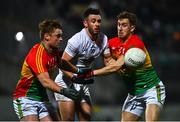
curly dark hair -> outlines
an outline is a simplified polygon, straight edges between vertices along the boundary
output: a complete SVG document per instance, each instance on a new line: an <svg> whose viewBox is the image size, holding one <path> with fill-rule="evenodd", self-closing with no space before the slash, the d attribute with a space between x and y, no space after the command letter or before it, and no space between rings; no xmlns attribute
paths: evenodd
<svg viewBox="0 0 180 122"><path fill-rule="evenodd" d="M89 8L87 9L86 9L83 15L83 19L85 19L91 14L97 15L101 15L101 13L99 9L95 8Z"/></svg>

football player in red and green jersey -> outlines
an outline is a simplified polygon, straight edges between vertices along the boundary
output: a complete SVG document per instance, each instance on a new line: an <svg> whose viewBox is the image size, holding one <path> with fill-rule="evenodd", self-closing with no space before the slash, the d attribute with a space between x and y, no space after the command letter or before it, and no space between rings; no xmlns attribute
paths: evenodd
<svg viewBox="0 0 180 122"><path fill-rule="evenodd" d="M117 24L118 38L114 38L110 40L109 41L109 46L111 50L114 45L116 49L120 48L119 53L119 55L124 55L126 51L130 48L135 47L141 48L146 54L146 60L144 65L136 69L128 68L129 67L121 68L120 73L127 87L128 91L129 92L125 102L124 103L122 110L122 116L121 120L124 121L135 121L140 120L140 119L144 111L145 113L145 117L146 121L158 121L159 119L160 111L163 106L165 99L165 88L162 82L159 78L153 66L152 65L150 57L148 52L143 42L134 32L136 25L137 18L135 14L128 12L121 12L117 17ZM112 54L113 54L113 50L112 49Z"/></svg>
<svg viewBox="0 0 180 122"><path fill-rule="evenodd" d="M65 70L69 69L70 71L75 72L77 71L77 68L67 62L63 60L61 60L61 53L58 49L61 41L62 41L62 28L60 24L57 20L43 20L39 25L41 40L41 41L32 48L27 55L25 59L22 67L20 79L17 84L16 88L13 94L13 101L14 109L18 117L21 121L50 121L52 120L50 116L49 117L48 109L46 103L48 101L48 97L46 92L46 88L54 92L56 92L64 95L70 98L71 99L75 100L78 98L79 94L75 89L69 88L64 88L58 85L51 79L51 75L53 71L57 68L66 68Z"/></svg>

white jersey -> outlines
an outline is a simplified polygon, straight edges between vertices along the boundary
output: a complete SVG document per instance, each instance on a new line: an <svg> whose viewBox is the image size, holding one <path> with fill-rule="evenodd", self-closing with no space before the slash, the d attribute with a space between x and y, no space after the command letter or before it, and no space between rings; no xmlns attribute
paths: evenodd
<svg viewBox="0 0 180 122"><path fill-rule="evenodd" d="M88 67L92 67L93 62L95 58L96 58L101 54L106 54L110 53L109 49L107 45L107 36L101 33L100 36L100 41L102 42L100 46L98 46L95 42L91 40L87 33L85 29L83 29L78 33L76 33L73 37L68 40L68 43L65 49L65 52L71 56L73 57L77 56L78 60L77 65Z"/></svg>
<svg viewBox="0 0 180 122"><path fill-rule="evenodd" d="M69 39L67 45L65 49L65 52L69 55L74 58L77 58L77 62L76 66L83 67L87 67L92 68L93 63L95 58L96 58L101 55L108 54L110 53L110 51L108 47L108 40L106 35L102 33L101 33L99 38L101 43L98 45L93 41L91 39L84 28L79 32L77 33ZM63 86L66 84L62 83L63 79L62 78L63 74L60 69L59 71L59 75L56 78L55 82ZM75 84L78 85L80 84ZM79 89L78 87L77 90Z"/></svg>
<svg viewBox="0 0 180 122"><path fill-rule="evenodd" d="M95 59L96 58L102 54L106 54L110 53L110 51L108 47L108 41L107 36L101 33L100 35L101 45L99 46L93 41L90 38L85 29L82 29L81 31L77 33L69 39L67 45L64 51L72 57L77 57L77 63L76 65L80 67L87 67L92 68L93 63ZM59 73L63 73L61 71L61 69Z"/></svg>

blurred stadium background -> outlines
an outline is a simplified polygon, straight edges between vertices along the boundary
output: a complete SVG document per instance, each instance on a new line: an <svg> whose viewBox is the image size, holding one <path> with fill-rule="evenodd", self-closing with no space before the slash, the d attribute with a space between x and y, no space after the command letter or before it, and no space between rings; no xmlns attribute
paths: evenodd
<svg viewBox="0 0 180 122"><path fill-rule="evenodd" d="M65 46L68 38L69 38L83 27L82 24L81 15L86 8L91 6L100 8L103 14L102 27L102 31L107 34L109 38L110 38L116 35L116 23L115 18L118 13L123 10L127 10L136 13L139 19L137 30L136 32L141 36L149 50L155 68L166 87L167 94L166 103L162 112L161 119L163 121L171 121L180 120L180 79L179 75L180 63L180 18L179 20L180 12L180 1L174 0L100 0L96 1L90 0L2 0L0 6L0 37L1 41L0 50L0 71L1 69L0 78L0 120L5 121L18 120L13 110L12 101L12 93L18 80L22 62L23 62L24 58L29 50L35 43L39 42L38 22L46 18L54 18L58 19L62 22L64 31L64 41L62 44L62 50ZM116 73L108 76L97 77L95 83L91 87L94 109L93 120L119 120L121 107L126 96L127 92L121 79ZM24 34L23 38L18 41L14 38L18 31ZM102 66L102 61L98 58L95 68ZM53 103L55 104L52 96L50 95Z"/></svg>

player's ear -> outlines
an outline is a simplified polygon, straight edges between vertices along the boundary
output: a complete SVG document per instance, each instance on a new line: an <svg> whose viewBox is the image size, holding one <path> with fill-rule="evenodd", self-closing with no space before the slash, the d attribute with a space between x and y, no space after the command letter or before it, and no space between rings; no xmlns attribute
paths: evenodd
<svg viewBox="0 0 180 122"><path fill-rule="evenodd" d="M87 28L88 27L87 20L84 20L83 23L84 27Z"/></svg>
<svg viewBox="0 0 180 122"><path fill-rule="evenodd" d="M51 39L50 38L50 35L47 33L44 34L44 39L47 40Z"/></svg>
<svg viewBox="0 0 180 122"><path fill-rule="evenodd" d="M131 25L131 32L134 32L135 28L135 25Z"/></svg>

